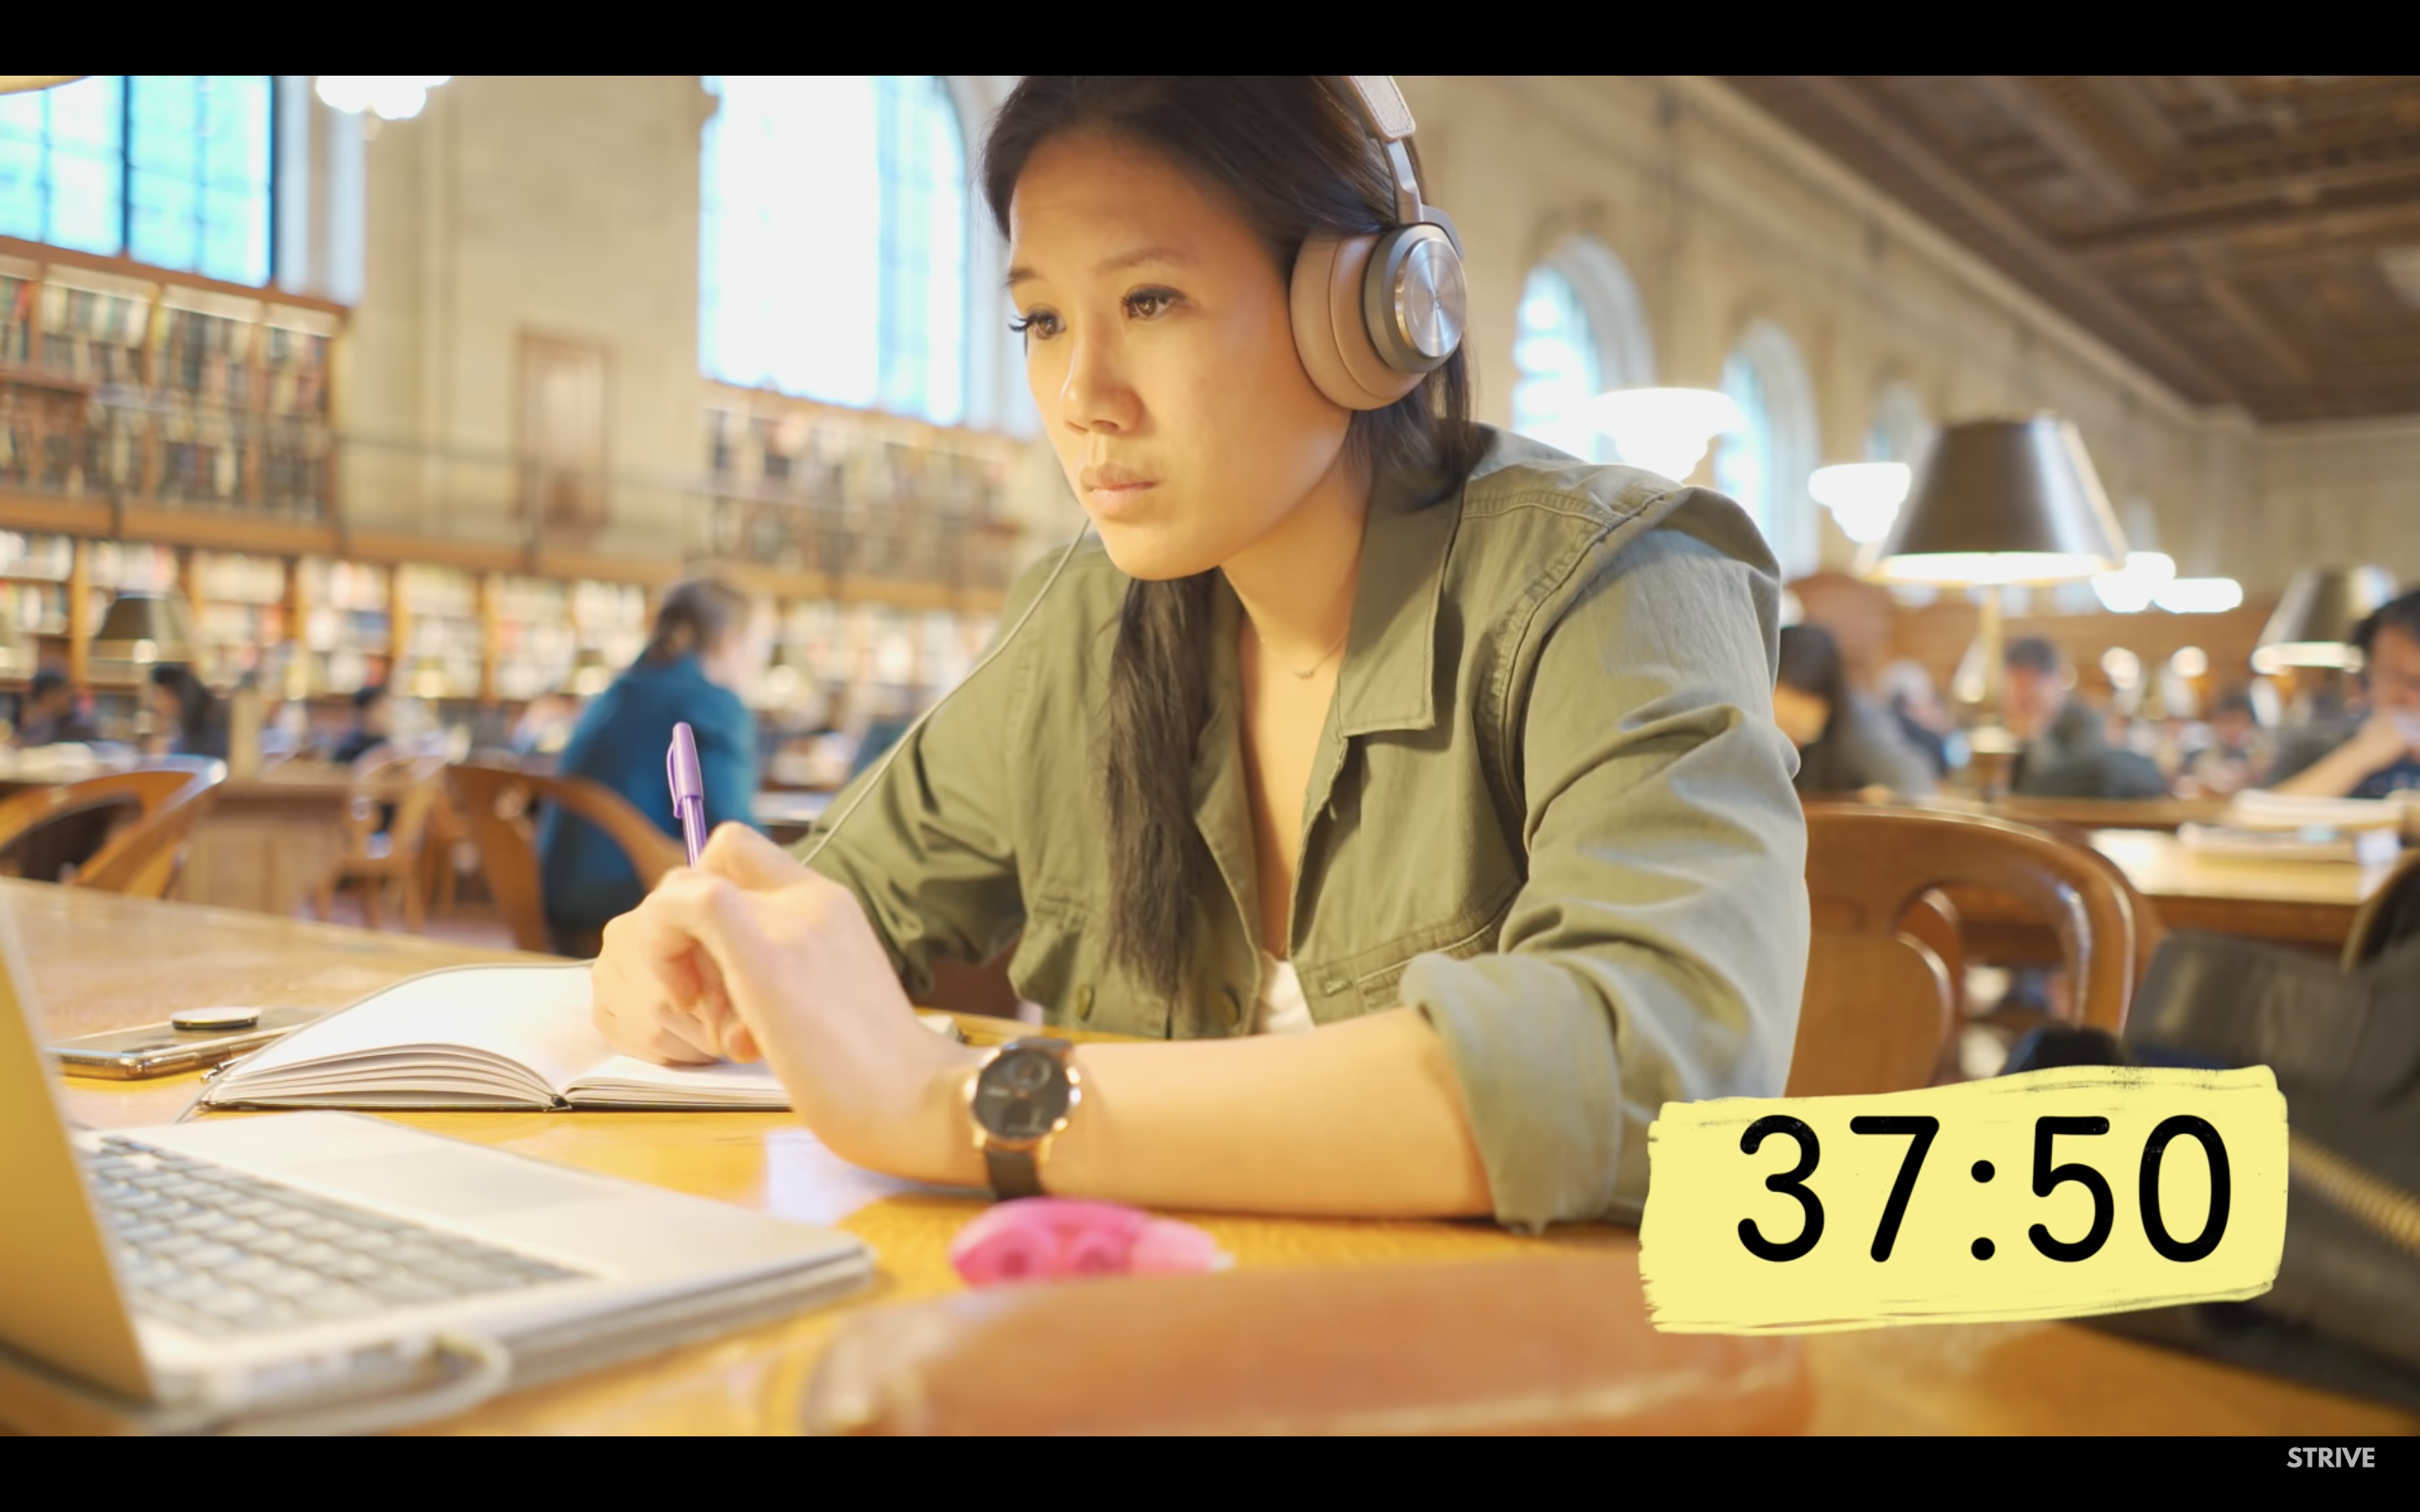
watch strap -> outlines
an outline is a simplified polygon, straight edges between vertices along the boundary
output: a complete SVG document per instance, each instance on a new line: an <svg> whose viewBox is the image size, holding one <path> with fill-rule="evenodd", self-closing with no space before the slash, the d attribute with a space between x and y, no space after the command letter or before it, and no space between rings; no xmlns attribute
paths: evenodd
<svg viewBox="0 0 2420 1512"><path fill-rule="evenodd" d="M1037 1162L1032 1151L987 1146L984 1152L989 1184L996 1197L1004 1200L1046 1195L1040 1185Z"/></svg>

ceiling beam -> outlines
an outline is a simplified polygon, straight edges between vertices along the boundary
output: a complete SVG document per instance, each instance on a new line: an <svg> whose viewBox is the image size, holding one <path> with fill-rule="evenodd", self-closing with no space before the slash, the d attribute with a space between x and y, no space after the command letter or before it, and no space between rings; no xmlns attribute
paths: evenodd
<svg viewBox="0 0 2420 1512"><path fill-rule="evenodd" d="M2200 291L2212 306L2262 351L2267 358L2294 381L2306 385L2314 382L2315 373L2308 356L2282 331L2252 304L2231 280L2222 251L2204 247L2193 258L2198 270Z"/></svg>
<svg viewBox="0 0 2420 1512"><path fill-rule="evenodd" d="M2141 201L2137 187L2106 156L2100 146L2069 115L2027 79L2020 76L1975 76L1972 83L2001 111L2036 140L2102 201L2104 210L2116 217L2138 210Z"/></svg>
<svg viewBox="0 0 2420 1512"><path fill-rule="evenodd" d="M2399 245L2420 245L2420 200L2356 208L2274 208L2258 213L2180 224L2145 226L2070 243L2070 251L2080 262L2108 274L2169 264L2183 247L2223 242L2242 271L2290 270L2308 267L2310 255L2381 250Z"/></svg>
<svg viewBox="0 0 2420 1512"><path fill-rule="evenodd" d="M2238 399L2234 387L2212 367L2144 320L2067 254L1965 177L1916 133L1885 112L1866 92L1838 76L1796 76L1794 82L1808 101L1879 152L1918 188L1984 238L1995 261L2024 283L2042 287L2076 319L2153 368L2190 398L2227 401Z"/></svg>

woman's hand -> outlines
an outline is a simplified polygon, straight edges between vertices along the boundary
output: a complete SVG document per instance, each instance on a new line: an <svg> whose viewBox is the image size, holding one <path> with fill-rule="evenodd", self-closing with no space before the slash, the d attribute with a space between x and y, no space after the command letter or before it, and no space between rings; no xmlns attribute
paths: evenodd
<svg viewBox="0 0 2420 1512"><path fill-rule="evenodd" d="M849 889L818 875L744 825L725 825L713 835L696 868L673 871L637 909L609 925L595 973L597 1021L610 1041L624 1052L675 1063L764 1058L782 1080L799 1115L835 1152L860 1165L918 1179L980 1184L980 1165L969 1137L960 1088L980 1056L934 1034L917 1020L882 946Z"/></svg>

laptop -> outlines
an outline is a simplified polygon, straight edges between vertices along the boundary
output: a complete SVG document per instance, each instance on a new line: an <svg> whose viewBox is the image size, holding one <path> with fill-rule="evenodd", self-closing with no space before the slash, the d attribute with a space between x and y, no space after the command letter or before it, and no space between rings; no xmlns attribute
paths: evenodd
<svg viewBox="0 0 2420 1512"><path fill-rule="evenodd" d="M116 1132L72 1130L62 1112L13 922L0 905L0 1396L22 1427L116 1425L158 1431L368 1431L458 1412L488 1396L816 1304L863 1286L872 1273L872 1252L852 1236L456 1141L352 1113L293 1112Z"/></svg>

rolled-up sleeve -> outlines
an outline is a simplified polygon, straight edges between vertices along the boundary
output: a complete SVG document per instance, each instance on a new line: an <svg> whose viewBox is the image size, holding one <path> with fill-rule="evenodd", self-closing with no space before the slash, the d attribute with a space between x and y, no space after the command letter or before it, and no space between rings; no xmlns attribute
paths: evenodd
<svg viewBox="0 0 2420 1512"><path fill-rule="evenodd" d="M1791 783L1794 756L1771 718L1772 649L1779 586L1773 571L1680 530L1657 529L1628 544L1523 644L1510 681L1528 694L1512 715L1528 870L1491 955L1416 957L1402 978L1402 996L1435 1026L1452 1060L1501 1223L1529 1230L1559 1220L1637 1220L1648 1190L1647 1129L1664 1102L1781 1093L1791 1060L1809 941L1803 811Z"/></svg>

